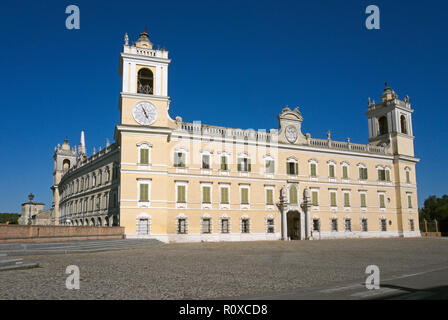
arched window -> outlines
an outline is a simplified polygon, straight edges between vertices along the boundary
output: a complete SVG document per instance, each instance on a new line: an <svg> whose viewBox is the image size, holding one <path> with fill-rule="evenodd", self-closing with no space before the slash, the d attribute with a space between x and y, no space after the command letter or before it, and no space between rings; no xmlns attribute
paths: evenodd
<svg viewBox="0 0 448 320"><path fill-rule="evenodd" d="M138 93L145 94L153 94L153 73L150 69L144 68L145 69L141 69L138 73Z"/></svg>
<svg viewBox="0 0 448 320"><path fill-rule="evenodd" d="M380 135L382 135L388 133L388 128L387 117L385 116L383 116L378 119Z"/></svg>
<svg viewBox="0 0 448 320"><path fill-rule="evenodd" d="M401 131L403 134L407 134L407 126L406 117L405 115L401 115L400 119L401 125Z"/></svg>
<svg viewBox="0 0 448 320"><path fill-rule="evenodd" d="M70 160L66 159L64 160L63 161L63 170L65 171L69 169L70 167Z"/></svg>

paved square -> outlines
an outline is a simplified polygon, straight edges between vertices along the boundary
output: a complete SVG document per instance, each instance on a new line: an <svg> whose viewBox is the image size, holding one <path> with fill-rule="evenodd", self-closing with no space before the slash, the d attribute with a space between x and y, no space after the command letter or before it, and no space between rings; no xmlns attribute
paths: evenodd
<svg viewBox="0 0 448 320"><path fill-rule="evenodd" d="M381 271L381 277L418 272L448 266L448 238L417 238L415 239L382 239L269 242L171 244L151 243L121 250L101 252L48 255L26 255L26 260L40 263L41 268L0 272L0 299L207 299L255 296L304 288L318 287L366 278L365 267L372 264L378 265ZM65 286L66 276L65 271L68 265L77 265L80 270L80 290L68 290Z"/></svg>

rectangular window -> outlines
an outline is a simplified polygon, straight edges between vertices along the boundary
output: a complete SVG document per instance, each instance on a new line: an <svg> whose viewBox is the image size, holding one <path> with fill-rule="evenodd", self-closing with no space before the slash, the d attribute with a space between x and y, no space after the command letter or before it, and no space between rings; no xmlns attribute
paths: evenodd
<svg viewBox="0 0 448 320"><path fill-rule="evenodd" d="M274 172L274 164L275 166L274 160L266 160L265 164L266 168L264 169L266 169L266 173L273 174Z"/></svg>
<svg viewBox="0 0 448 320"><path fill-rule="evenodd" d="M386 173L387 171L383 169L379 169L378 172L378 180L381 181L387 181L387 180L386 177L387 179ZM390 175L389 178L390 180Z"/></svg>
<svg viewBox="0 0 448 320"><path fill-rule="evenodd" d="M147 149L140 149L140 163L143 164L147 164L145 165L149 164L149 150Z"/></svg>
<svg viewBox="0 0 448 320"><path fill-rule="evenodd" d="M202 221L202 233L211 233L211 219L209 218L204 218Z"/></svg>
<svg viewBox="0 0 448 320"><path fill-rule="evenodd" d="M267 233L274 233L275 228L274 227L274 219L267 219Z"/></svg>
<svg viewBox="0 0 448 320"><path fill-rule="evenodd" d="M311 175L312 177L316 177L317 175L317 170L315 162L314 164L313 162L310 166Z"/></svg>
<svg viewBox="0 0 448 320"><path fill-rule="evenodd" d="M363 218L361 221L361 231L366 232L368 231L368 222L366 218Z"/></svg>
<svg viewBox="0 0 448 320"><path fill-rule="evenodd" d="M221 170L225 171L229 170L228 169L227 157L225 156L221 156Z"/></svg>
<svg viewBox="0 0 448 320"><path fill-rule="evenodd" d="M385 178L387 182L390 182L391 180L390 174L390 170L385 170Z"/></svg>
<svg viewBox="0 0 448 320"><path fill-rule="evenodd" d="M180 203L185 203L186 201L186 186L184 185L178 185L177 188L177 202Z"/></svg>
<svg viewBox="0 0 448 320"><path fill-rule="evenodd" d="M316 191L312 191L312 205L314 206L318 206L318 192Z"/></svg>
<svg viewBox="0 0 448 320"><path fill-rule="evenodd" d="M343 179L348 179L348 168L347 166L344 166L342 167Z"/></svg>
<svg viewBox="0 0 448 320"><path fill-rule="evenodd" d="M348 232L352 231L351 220L352 219L345 219L345 231L350 231Z"/></svg>
<svg viewBox="0 0 448 320"><path fill-rule="evenodd" d="M318 219L313 219L313 231L318 232L320 232L320 220Z"/></svg>
<svg viewBox="0 0 448 320"><path fill-rule="evenodd" d="M386 230L387 232L387 223L386 219L381 219L380 222L381 231L385 232Z"/></svg>
<svg viewBox="0 0 448 320"><path fill-rule="evenodd" d="M241 188L241 204L249 204L249 189L247 188Z"/></svg>
<svg viewBox="0 0 448 320"><path fill-rule="evenodd" d="M384 194L380 194L379 196L380 208L385 208L385 196Z"/></svg>
<svg viewBox="0 0 448 320"><path fill-rule="evenodd" d="M187 233L186 224L186 219L182 218L180 219L178 219L178 231L177 229L178 234L185 234Z"/></svg>
<svg viewBox="0 0 448 320"><path fill-rule="evenodd" d="M211 187L209 186L203 186L202 189L202 203L211 203Z"/></svg>
<svg viewBox="0 0 448 320"><path fill-rule="evenodd" d="M408 208L412 208L412 195L408 194L407 196L408 200Z"/></svg>
<svg viewBox="0 0 448 320"><path fill-rule="evenodd" d="M149 201L149 195L148 193L149 189L149 185L147 184L142 184L144 183L140 184L140 196L139 200L142 201Z"/></svg>
<svg viewBox="0 0 448 320"><path fill-rule="evenodd" d="M366 195L365 193L361 193L360 196L360 204L361 208L365 208L367 207L366 204Z"/></svg>
<svg viewBox="0 0 448 320"><path fill-rule="evenodd" d="M238 165L238 171L243 172L250 172L251 170L251 166L250 159L246 158L238 158L238 162L237 167Z"/></svg>
<svg viewBox="0 0 448 320"><path fill-rule="evenodd" d="M286 165L287 165L287 174L293 175L297 175L298 173L298 163L292 161L288 161Z"/></svg>
<svg viewBox="0 0 448 320"><path fill-rule="evenodd" d="M338 227L337 220L338 219L334 218L332 219L331 220L331 229L333 232L337 232L338 231Z"/></svg>
<svg viewBox="0 0 448 320"><path fill-rule="evenodd" d="M202 169L210 169L210 156L208 155L202 155Z"/></svg>
<svg viewBox="0 0 448 320"><path fill-rule="evenodd" d="M227 187L221 187L221 204L229 204L229 188Z"/></svg>
<svg viewBox="0 0 448 320"><path fill-rule="evenodd" d="M330 165L329 168L329 176L330 178L334 178L335 176L335 167L334 165Z"/></svg>
<svg viewBox="0 0 448 320"><path fill-rule="evenodd" d="M344 192L344 207L350 207L350 194L346 192L345 194Z"/></svg>
<svg viewBox="0 0 448 320"><path fill-rule="evenodd" d="M409 185L411 183L410 178L410 172L408 171L406 171L406 181Z"/></svg>
<svg viewBox="0 0 448 320"><path fill-rule="evenodd" d="M359 170L359 179L362 180L366 180L368 179L367 168L364 168L360 167Z"/></svg>
<svg viewBox="0 0 448 320"><path fill-rule="evenodd" d="M266 189L266 204L269 205L273 205L273 190L271 189Z"/></svg>
<svg viewBox="0 0 448 320"><path fill-rule="evenodd" d="M249 219L242 219L241 222L241 232L244 233L248 233L250 232L249 227Z"/></svg>
<svg viewBox="0 0 448 320"><path fill-rule="evenodd" d="M337 206L336 199L336 192L330 192L330 203L331 207L335 207Z"/></svg>
<svg viewBox="0 0 448 320"><path fill-rule="evenodd" d="M224 233L229 233L229 219L226 218L221 220L221 232Z"/></svg>
<svg viewBox="0 0 448 320"><path fill-rule="evenodd" d="M415 231L415 229L414 220L412 219L410 219L409 222L410 231Z"/></svg>

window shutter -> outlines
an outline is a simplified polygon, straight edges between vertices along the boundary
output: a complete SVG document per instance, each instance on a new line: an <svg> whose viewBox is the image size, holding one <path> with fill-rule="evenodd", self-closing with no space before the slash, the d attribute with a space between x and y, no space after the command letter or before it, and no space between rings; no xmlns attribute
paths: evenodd
<svg viewBox="0 0 448 320"><path fill-rule="evenodd" d="M290 202L291 204L295 204L299 203L297 201L297 191L296 187L292 185L290 188Z"/></svg>
<svg viewBox="0 0 448 320"><path fill-rule="evenodd" d="M332 207L336 206L336 194L335 192L331 192L330 194L331 200L331 206L334 206Z"/></svg>
<svg viewBox="0 0 448 320"><path fill-rule="evenodd" d="M406 179L407 183L410 183L410 172L408 171L406 171Z"/></svg>
<svg viewBox="0 0 448 320"><path fill-rule="evenodd" d="M332 178L334 178L335 174L334 169L334 165L330 165L329 168L329 176Z"/></svg>
<svg viewBox="0 0 448 320"><path fill-rule="evenodd" d="M250 172L251 172L251 161L249 157L247 160L247 167L248 165L247 171Z"/></svg>
<svg viewBox="0 0 448 320"><path fill-rule="evenodd" d="M186 155L185 153L181 153L181 159L180 163L181 161L180 165L181 167L185 167L186 165Z"/></svg>
<svg viewBox="0 0 448 320"><path fill-rule="evenodd" d="M348 178L348 168L345 166L343 166L343 178L346 178L344 179Z"/></svg>
<svg viewBox="0 0 448 320"><path fill-rule="evenodd" d="M140 184L140 201L148 201L148 184Z"/></svg>
<svg viewBox="0 0 448 320"><path fill-rule="evenodd" d="M208 187L204 186L203 189L203 202L206 203L210 203L210 187Z"/></svg>
<svg viewBox="0 0 448 320"><path fill-rule="evenodd" d="M287 174L291 174L290 165L290 164L288 161L286 164Z"/></svg>
<svg viewBox="0 0 448 320"><path fill-rule="evenodd" d="M229 203L228 196L228 191L229 189L225 187L221 188L221 203L223 204L227 204Z"/></svg>
<svg viewBox="0 0 448 320"><path fill-rule="evenodd" d="M246 188L242 188L241 190L242 196L241 203L244 204L248 204L248 189Z"/></svg>
<svg viewBox="0 0 448 320"><path fill-rule="evenodd" d="M318 193L316 192L312 192L312 200L313 206L317 206L318 204Z"/></svg>
<svg viewBox="0 0 448 320"><path fill-rule="evenodd" d="M267 203L268 205L272 205L273 203L273 191L272 189L268 189L266 190L267 194Z"/></svg>
<svg viewBox="0 0 448 320"><path fill-rule="evenodd" d="M350 206L349 195L348 193L344 193L344 205L345 207L349 207Z"/></svg>
<svg viewBox="0 0 448 320"><path fill-rule="evenodd" d="M384 194L383 196L381 193L380 198L380 208L385 208Z"/></svg>
<svg viewBox="0 0 448 320"><path fill-rule="evenodd" d="M238 158L237 169L239 171L241 171L242 168L241 167L242 158Z"/></svg>
<svg viewBox="0 0 448 320"><path fill-rule="evenodd" d="M409 194L408 197L408 208L412 208L412 198Z"/></svg>
<svg viewBox="0 0 448 320"><path fill-rule="evenodd" d="M391 181L390 175L390 171L388 170L385 171L386 175L386 181Z"/></svg>
<svg viewBox="0 0 448 320"><path fill-rule="evenodd" d="M363 176L363 168L360 167L359 170L359 178L361 181L364 177Z"/></svg>
<svg viewBox="0 0 448 320"><path fill-rule="evenodd" d="M314 164L311 164L311 176L315 177L316 175L316 164L312 163Z"/></svg>
<svg viewBox="0 0 448 320"><path fill-rule="evenodd" d="M294 163L295 172L293 173L296 175L298 175L298 163Z"/></svg>
<svg viewBox="0 0 448 320"><path fill-rule="evenodd" d="M183 203L187 202L186 201L186 187L184 186L178 186L178 202Z"/></svg>
<svg viewBox="0 0 448 320"><path fill-rule="evenodd" d="M140 152L140 163L143 164L149 164L149 150L147 149L141 149Z"/></svg>
<svg viewBox="0 0 448 320"><path fill-rule="evenodd" d="M365 194L361 194L360 196L361 198L361 207L365 208L366 206L366 196Z"/></svg>

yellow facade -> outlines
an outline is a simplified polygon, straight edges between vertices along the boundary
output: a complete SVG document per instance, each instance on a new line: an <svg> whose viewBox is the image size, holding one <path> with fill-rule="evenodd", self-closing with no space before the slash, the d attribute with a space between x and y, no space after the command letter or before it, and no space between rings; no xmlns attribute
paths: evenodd
<svg viewBox="0 0 448 320"><path fill-rule="evenodd" d="M92 187L87 195L85 191L66 192L60 200L58 191L54 194L55 207L65 207L98 194L109 194L109 205L96 209L58 214L60 223L78 224L88 222L124 226L128 238L153 238L168 242L185 241L224 241L419 236L415 166L418 161L414 156L410 103L397 99L390 88L385 89L385 97L380 104L369 103L367 115L369 119L370 145L355 144L349 141L333 141L329 132L328 139L312 139L310 134L303 135L301 131L302 115L298 109L284 108L279 116L279 128L265 132L210 126L199 123L184 123L180 117L171 118L169 114L168 77L169 58L167 50L153 50L147 34L143 33L133 46L126 41L120 59L120 74L122 78L122 90L119 103L120 121L115 130L115 141L108 152L79 161L67 172L55 171L55 189L64 190L78 179L104 168L119 168L118 176L100 187ZM116 209L111 207L110 192L117 194ZM398 119L407 124L406 130L399 127Z"/></svg>

